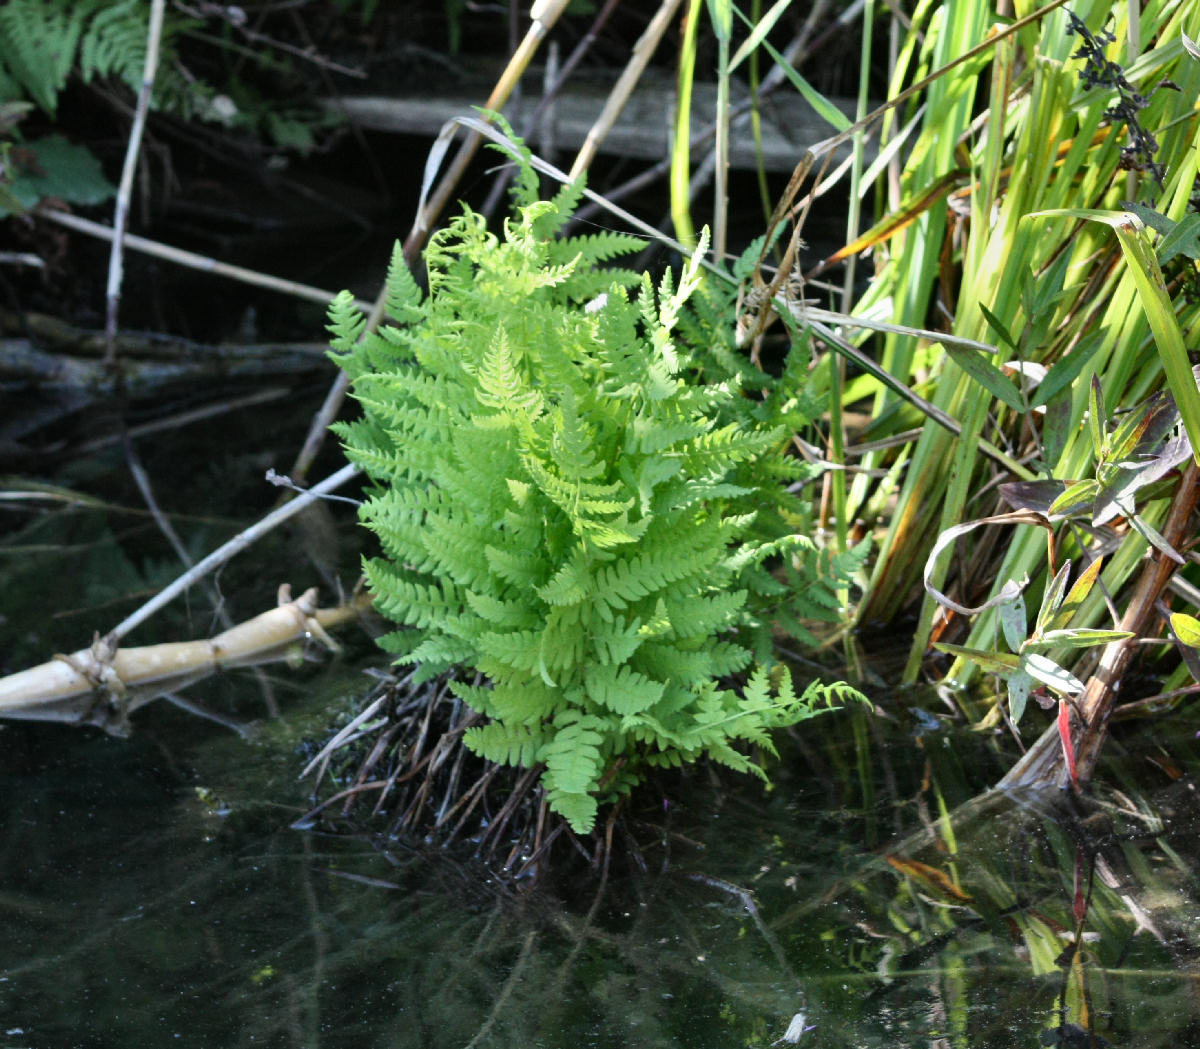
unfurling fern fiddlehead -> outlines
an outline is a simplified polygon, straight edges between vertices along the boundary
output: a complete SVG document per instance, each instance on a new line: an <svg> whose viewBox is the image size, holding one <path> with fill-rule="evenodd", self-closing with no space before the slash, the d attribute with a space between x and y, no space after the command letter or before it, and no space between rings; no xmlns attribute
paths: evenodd
<svg viewBox="0 0 1200 1049"><path fill-rule="evenodd" d="M579 831L591 829L599 802L630 790L647 766L679 764L705 755L738 769L762 772L732 744L744 740L770 750L769 729L811 716L851 690L813 685L797 696L785 668L755 670L741 693L721 683L757 658L770 660L772 626L835 607L834 589L846 580L818 574L804 506L785 486L810 469L784 454L790 429L804 422L803 363L794 362L774 384L733 352L718 309L686 305L702 293L698 260L686 266L676 287L669 271L655 291L649 278L597 265L641 247L636 238L616 233L557 238L580 196L578 184L540 202L527 153L518 152L517 210L499 239L469 209L433 238L427 252L430 294L423 297L397 252L389 276L389 313L398 322L360 340L365 323L345 292L331 306L332 356L349 374L364 417L336 427L349 457L375 481L361 515L383 548L364 568L379 611L401 625L381 643L425 679L458 665L483 673L487 685L452 684L455 694L490 720L466 733L467 746L494 762L543 766L548 803Z"/></svg>

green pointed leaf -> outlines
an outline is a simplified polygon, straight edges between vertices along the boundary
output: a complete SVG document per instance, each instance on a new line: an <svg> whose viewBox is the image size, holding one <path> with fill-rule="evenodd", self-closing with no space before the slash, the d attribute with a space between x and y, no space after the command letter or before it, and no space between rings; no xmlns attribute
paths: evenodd
<svg viewBox="0 0 1200 1049"><path fill-rule="evenodd" d="M1025 671L1019 670L1006 676L1009 716L1014 725L1018 723L1023 715L1032 688L1033 678Z"/></svg>
<svg viewBox="0 0 1200 1049"><path fill-rule="evenodd" d="M1004 638L1012 652L1019 652L1027 637L1027 615L1025 603L1022 595L1018 594L1015 598L1000 604L997 608Z"/></svg>
<svg viewBox="0 0 1200 1049"><path fill-rule="evenodd" d="M1166 289L1166 282L1156 257L1149 249L1139 230L1137 219L1127 215L1127 221L1113 224L1157 346L1167 382L1182 416L1193 450L1193 455L1200 463L1200 395L1178 319Z"/></svg>
<svg viewBox="0 0 1200 1049"><path fill-rule="evenodd" d="M1050 625L1062 605L1071 568L1071 561L1066 561L1051 581L1046 590L1037 619L1034 633L1035 637L1041 637Z"/></svg>
<svg viewBox="0 0 1200 1049"><path fill-rule="evenodd" d="M1152 413L1148 408L1129 412L1111 434L1108 441L1107 460L1114 464L1124 464L1129 461L1152 421Z"/></svg>
<svg viewBox="0 0 1200 1049"><path fill-rule="evenodd" d="M1043 683L1058 695L1077 695L1084 691L1085 685L1066 670L1044 655L1032 652L1023 654L1021 661L1021 668L1037 680Z"/></svg>
<svg viewBox="0 0 1200 1049"><path fill-rule="evenodd" d="M1088 479L1072 483L1051 505L1047 513L1050 517L1061 516L1068 517L1090 509L1096 497L1102 489L1100 483L1094 479Z"/></svg>
<svg viewBox="0 0 1200 1049"><path fill-rule="evenodd" d="M1103 566L1103 558L1096 558L1085 569L1072 586L1065 600L1045 622L1045 631L1061 629L1067 627L1091 591Z"/></svg>
<svg viewBox="0 0 1200 1049"><path fill-rule="evenodd" d="M1190 212L1166 235L1157 247L1157 253L1160 265L1165 265L1181 254L1193 260L1200 259L1200 214Z"/></svg>
<svg viewBox="0 0 1200 1049"><path fill-rule="evenodd" d="M1104 338L1100 332L1092 332L1082 338L1071 348L1070 352L1059 357L1051 366L1043 379L1034 392L1030 402L1033 407L1048 405L1055 395L1070 388L1085 367L1103 344Z"/></svg>
<svg viewBox="0 0 1200 1049"><path fill-rule="evenodd" d="M1103 391L1097 376L1093 375L1089 387L1089 409L1088 420L1094 455L1097 460L1103 457L1105 450L1105 431L1107 420Z"/></svg>
<svg viewBox="0 0 1200 1049"><path fill-rule="evenodd" d="M979 307L988 325L999 337L1001 341L1019 355L1019 348L1014 338L1004 324L993 312L980 301Z"/></svg>
<svg viewBox="0 0 1200 1049"><path fill-rule="evenodd" d="M1021 657L1014 654L981 650L942 642L937 642L932 647L941 651L966 658L979 665L984 672L1006 674L1019 670L1022 663Z"/></svg>
<svg viewBox="0 0 1200 1049"><path fill-rule="evenodd" d="M961 345L943 344L950 358L989 392L1007 406L1017 411L1023 411L1025 406L1020 393L1011 379L997 367L989 362L983 353Z"/></svg>
<svg viewBox="0 0 1200 1049"><path fill-rule="evenodd" d="M763 47L768 53L777 67L781 69L789 81L821 117L826 120L838 133L846 132L854 125L841 110L818 91L789 63L784 55L780 52L764 37L761 42Z"/></svg>
<svg viewBox="0 0 1200 1049"><path fill-rule="evenodd" d="M1184 559L1167 541L1164 537L1139 514L1131 514L1128 519L1133 527L1147 542L1173 561L1181 565L1185 563Z"/></svg>
<svg viewBox="0 0 1200 1049"><path fill-rule="evenodd" d="M734 53L729 63L730 74L749 56L753 49L759 46L791 4L793 0L777 0L770 9L760 17L758 23L754 24L749 35ZM739 15L749 26L750 22L739 12Z"/></svg>
<svg viewBox="0 0 1200 1049"><path fill-rule="evenodd" d="M1193 648L1200 648L1200 620L1186 613L1171 613L1170 618L1171 627L1181 642Z"/></svg>
<svg viewBox="0 0 1200 1049"><path fill-rule="evenodd" d="M1028 645L1026 649L1047 649L1060 646L1079 648L1092 647L1126 639L1136 636L1130 632L1113 629L1081 628L1049 630L1042 637Z"/></svg>

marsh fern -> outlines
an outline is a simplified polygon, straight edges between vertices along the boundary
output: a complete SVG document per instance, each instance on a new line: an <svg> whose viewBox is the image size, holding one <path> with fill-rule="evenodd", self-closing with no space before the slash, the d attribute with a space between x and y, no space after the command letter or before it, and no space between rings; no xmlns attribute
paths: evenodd
<svg viewBox="0 0 1200 1049"><path fill-rule="evenodd" d="M811 470L786 453L792 431L809 420L801 353L772 381L738 355L724 326L729 316L702 287L701 249L676 280L669 272L656 289L648 277L600 265L640 249L641 241L621 233L559 236L580 195L576 185L540 202L525 153L519 153L516 209L498 237L468 208L432 239L427 251L429 293L424 297L397 252L388 281L388 310L397 323L363 337L363 320L345 292L330 308L333 357L349 373L363 417L336 427L348 456L374 480L360 518L378 537L382 555L364 561L377 609L399 626L380 643L425 680L457 666L478 671L486 684L453 683L455 694L489 720L466 734L467 745L491 762L542 766L549 805L581 832L592 828L599 804L631 788L645 768L709 757L741 770L760 771L735 745L741 740L771 750L769 730L810 716L849 694L846 689L813 685L797 696L785 669L755 670L741 692L728 683L755 662L770 660L773 629L813 611L829 619L854 558L821 575L807 528L806 506L786 488Z"/></svg>

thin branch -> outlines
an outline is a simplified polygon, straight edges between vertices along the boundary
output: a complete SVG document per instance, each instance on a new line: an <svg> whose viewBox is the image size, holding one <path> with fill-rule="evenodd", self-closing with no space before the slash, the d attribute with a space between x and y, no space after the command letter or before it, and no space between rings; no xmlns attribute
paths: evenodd
<svg viewBox="0 0 1200 1049"><path fill-rule="evenodd" d="M122 239L123 247L204 272L226 277L240 282L327 305L334 299L335 292L288 280L230 264L131 234L125 234ZM112 228L51 208L40 208L37 214L65 227L109 241L114 241L116 236ZM370 309L370 303L358 301L359 308Z"/></svg>
<svg viewBox="0 0 1200 1049"><path fill-rule="evenodd" d="M106 364L115 363L115 345L118 311L123 275L123 246L133 182L146 120L152 94L159 57L165 6L165 0L152 0L142 84L138 96L134 121L131 129L117 196L110 255L106 299Z"/></svg>
<svg viewBox="0 0 1200 1049"><path fill-rule="evenodd" d="M359 466L348 464L331 476L272 512L228 541L174 581L115 627L110 636L118 640L139 625L199 580L225 563L328 492L335 490L359 474Z"/></svg>

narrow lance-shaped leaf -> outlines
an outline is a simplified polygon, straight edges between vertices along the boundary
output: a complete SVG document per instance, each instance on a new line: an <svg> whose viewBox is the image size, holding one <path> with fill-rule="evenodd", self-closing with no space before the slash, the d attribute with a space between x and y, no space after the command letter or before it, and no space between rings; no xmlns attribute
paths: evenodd
<svg viewBox="0 0 1200 1049"><path fill-rule="evenodd" d="M1057 393L1071 386L1087 364L1103 344L1103 336L1096 331L1084 337L1068 352L1052 364L1031 400L1031 406L1036 407L1048 404Z"/></svg>
<svg viewBox="0 0 1200 1049"><path fill-rule="evenodd" d="M1025 671L1019 670L1006 675L1009 707L1009 716L1014 725L1021 720L1032 688L1033 678Z"/></svg>
<svg viewBox="0 0 1200 1049"><path fill-rule="evenodd" d="M977 664L986 672L1005 675L1020 670L1022 662L1020 655L988 651L937 641L933 646L937 650L966 658Z"/></svg>
<svg viewBox="0 0 1200 1049"><path fill-rule="evenodd" d="M982 353L963 347L946 343L945 347L950 357L977 382L1007 406L1017 411L1024 411L1024 405L1020 393L1012 381L1006 374L986 360Z"/></svg>
<svg viewBox="0 0 1200 1049"><path fill-rule="evenodd" d="M1085 686L1079 679L1050 659L1037 653L1024 653L1021 658L1021 667L1033 677L1047 686L1058 695L1074 695L1083 693Z"/></svg>
<svg viewBox="0 0 1200 1049"><path fill-rule="evenodd" d="M1107 418L1103 391L1098 377L1093 375L1090 382L1089 391L1089 428L1095 457L1098 461L1103 457L1105 449L1105 429Z"/></svg>
<svg viewBox="0 0 1200 1049"><path fill-rule="evenodd" d="M1071 568L1071 562L1067 561L1062 566L1048 585L1038 615L1035 626L1035 636L1041 636L1046 631L1061 607L1064 599Z"/></svg>
<svg viewBox="0 0 1200 1049"><path fill-rule="evenodd" d="M1026 639L1027 629L1027 613L1023 597L1019 593L1011 601L1005 602L998 606L997 613L1000 619L1003 635L1007 644L1012 652L1019 652Z"/></svg>
<svg viewBox="0 0 1200 1049"><path fill-rule="evenodd" d="M753 27L751 32L745 41L736 50L729 63L729 72L732 73L749 56L753 49L761 44L779 19L791 4L792 0L776 0L775 4L765 13Z"/></svg>
<svg viewBox="0 0 1200 1049"><path fill-rule="evenodd" d="M1191 366L1180 325L1166 288L1166 282L1157 259L1142 236L1145 226L1137 216L1128 211L1116 212L1085 209L1064 209L1043 215L1070 215L1109 225L1115 232L1155 340L1168 385L1175 398L1192 445L1194 458L1200 463L1200 393Z"/></svg>
<svg viewBox="0 0 1200 1049"><path fill-rule="evenodd" d="M1066 628L1092 589L1103 566L1103 558L1095 558L1084 570L1072 586L1065 600L1052 616L1047 618L1045 625L1046 631Z"/></svg>
<svg viewBox="0 0 1200 1049"><path fill-rule="evenodd" d="M1015 352L1019 352L1019 348L1014 338L1001 320L986 306L981 301L978 305L988 325L999 337L1002 342Z"/></svg>
<svg viewBox="0 0 1200 1049"><path fill-rule="evenodd" d="M1181 565L1185 563L1184 559L1167 541L1165 537L1139 514L1131 513L1129 519L1131 525L1149 544L1173 561Z"/></svg>
<svg viewBox="0 0 1200 1049"><path fill-rule="evenodd" d="M1083 628L1049 631L1039 639L1027 643L1026 650L1047 649L1060 646L1079 648L1093 647L1131 638L1135 635L1128 631L1113 629Z"/></svg>
<svg viewBox="0 0 1200 1049"><path fill-rule="evenodd" d="M1090 508L1101 489L1100 483L1093 478L1071 483L1066 490L1054 500L1046 513L1051 517L1069 517Z"/></svg>

